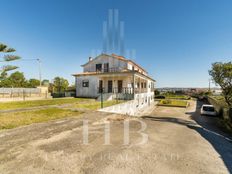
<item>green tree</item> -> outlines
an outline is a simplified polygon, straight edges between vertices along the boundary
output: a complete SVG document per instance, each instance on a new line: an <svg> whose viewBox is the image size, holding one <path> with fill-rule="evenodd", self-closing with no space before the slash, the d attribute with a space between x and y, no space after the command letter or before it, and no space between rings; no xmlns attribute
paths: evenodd
<svg viewBox="0 0 232 174"><path fill-rule="evenodd" d="M212 64L212 68L209 72L209 73L212 77L213 81L221 87L223 96L224 96L225 100L229 107L232 107L232 62L223 63L221 62L217 62Z"/></svg>
<svg viewBox="0 0 232 174"><path fill-rule="evenodd" d="M160 95L160 91L158 91L157 88L154 92L156 96L159 95Z"/></svg>
<svg viewBox="0 0 232 174"><path fill-rule="evenodd" d="M29 79L28 82L27 87L34 88L40 85L40 81L37 79Z"/></svg>
<svg viewBox="0 0 232 174"><path fill-rule="evenodd" d="M11 88L12 87L25 87L27 86L27 82L25 78L23 73L18 71L17 71L13 73L6 79L10 81Z"/></svg>
<svg viewBox="0 0 232 174"><path fill-rule="evenodd" d="M21 58L18 56L13 55L9 55L9 53L14 52L15 52L15 49L11 48L10 49L7 45L0 43L0 53L5 53L5 55L3 57L3 61L0 62L8 62L13 61L19 59ZM17 69L18 68L17 66L9 65L4 65L0 70L0 79L2 79L6 78L7 72L11 70Z"/></svg>
<svg viewBox="0 0 232 174"><path fill-rule="evenodd" d="M13 87L12 82L9 78L5 78L1 80L0 83L0 87L5 87L5 88L9 87Z"/></svg>
<svg viewBox="0 0 232 174"><path fill-rule="evenodd" d="M42 81L42 86L49 86L49 80L45 79Z"/></svg>
<svg viewBox="0 0 232 174"><path fill-rule="evenodd" d="M65 91L68 87L69 85L68 80L65 79L61 77L55 77L53 83L53 92L57 93L61 93Z"/></svg>

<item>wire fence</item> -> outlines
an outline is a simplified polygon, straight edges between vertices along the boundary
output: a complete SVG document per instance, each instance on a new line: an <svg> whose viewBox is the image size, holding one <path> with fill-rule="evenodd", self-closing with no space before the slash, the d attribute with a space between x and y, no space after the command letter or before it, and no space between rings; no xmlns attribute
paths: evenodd
<svg viewBox="0 0 232 174"><path fill-rule="evenodd" d="M16 99L25 100L31 98L47 98L51 95L49 95L48 91L43 91L39 88L0 88L0 100L3 101L12 100Z"/></svg>

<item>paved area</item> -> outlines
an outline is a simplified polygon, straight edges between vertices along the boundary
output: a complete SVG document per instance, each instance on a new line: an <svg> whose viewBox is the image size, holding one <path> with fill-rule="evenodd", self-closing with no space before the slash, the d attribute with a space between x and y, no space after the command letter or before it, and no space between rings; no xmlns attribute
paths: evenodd
<svg viewBox="0 0 232 174"><path fill-rule="evenodd" d="M227 135L221 133L215 126L214 118L210 117L201 117L199 114L200 103L193 102L189 109L158 107L151 114L145 115L141 118L134 118L122 116L114 114L97 112L89 112L84 114L79 118L71 118L44 123L37 124L0 132L0 174L28 173L39 174L39 173L52 174L62 173L66 174L89 173L103 174L105 173L120 174L118 173L135 174L146 173L150 174L157 173L207 173L211 174L218 173L232 173L232 144L226 137ZM88 144L83 136L87 129L88 131ZM138 133L142 126L145 129ZM148 135L148 140L146 143L146 135ZM139 144L144 140L145 144ZM129 134L125 133L129 129ZM129 120L129 127L127 126ZM86 126L88 122L88 129ZM83 125L83 119L85 124Z"/></svg>

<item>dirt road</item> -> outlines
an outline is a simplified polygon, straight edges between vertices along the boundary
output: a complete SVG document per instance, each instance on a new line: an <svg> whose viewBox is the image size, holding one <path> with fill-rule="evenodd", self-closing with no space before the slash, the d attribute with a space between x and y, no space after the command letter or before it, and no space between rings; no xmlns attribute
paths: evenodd
<svg viewBox="0 0 232 174"><path fill-rule="evenodd" d="M125 117L107 113L93 112L89 112L85 114L80 118L70 118L47 123L35 124L28 126L0 132L0 174L27 173L33 173L54 174L61 173L66 174L89 173L99 174L108 173L114 174L118 173L135 174L146 173L150 174L155 173L207 173L211 174L216 173L232 173L232 143L215 127L213 122L206 123L215 118L206 118L202 119L199 115L199 109L195 113L196 104L194 101L189 109L157 107L150 115L145 115L141 118L126 118L129 122L129 127L127 127L128 123L123 121ZM86 135L82 133L88 130L88 140L85 139ZM137 132L141 129L141 125L145 130L141 134ZM144 140L146 144L137 145ZM129 128L129 140L126 132ZM148 139L146 143L146 135L148 135ZM85 124L83 125L83 119Z"/></svg>

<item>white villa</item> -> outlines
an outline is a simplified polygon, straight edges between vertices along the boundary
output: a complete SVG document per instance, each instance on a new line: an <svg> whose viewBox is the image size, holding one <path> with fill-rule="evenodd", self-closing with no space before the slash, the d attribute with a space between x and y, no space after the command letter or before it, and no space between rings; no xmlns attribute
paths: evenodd
<svg viewBox="0 0 232 174"><path fill-rule="evenodd" d="M74 74L76 81L76 97L83 97L98 98L103 92L104 100L108 100L117 98L121 99L134 100L132 99L138 100L138 105L146 103L150 105L150 102L154 101L154 94L155 80L148 76L147 71L139 65L133 61L120 56L114 54L110 55L106 54L102 54L93 59L91 57L86 64L82 65L83 69L83 73Z"/></svg>

